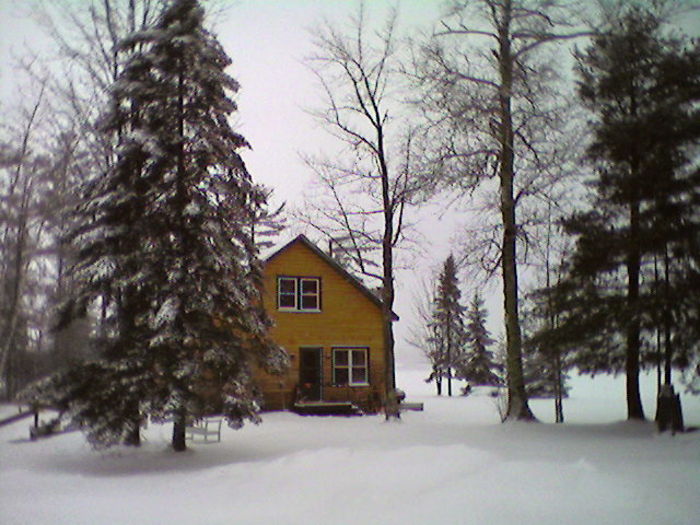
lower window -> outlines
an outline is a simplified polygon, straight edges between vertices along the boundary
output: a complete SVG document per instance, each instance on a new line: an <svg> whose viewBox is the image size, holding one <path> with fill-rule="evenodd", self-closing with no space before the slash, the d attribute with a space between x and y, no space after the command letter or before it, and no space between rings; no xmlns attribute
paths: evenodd
<svg viewBox="0 0 700 525"><path fill-rule="evenodd" d="M335 385L365 385L369 384L368 364L368 348L333 348L333 381Z"/></svg>

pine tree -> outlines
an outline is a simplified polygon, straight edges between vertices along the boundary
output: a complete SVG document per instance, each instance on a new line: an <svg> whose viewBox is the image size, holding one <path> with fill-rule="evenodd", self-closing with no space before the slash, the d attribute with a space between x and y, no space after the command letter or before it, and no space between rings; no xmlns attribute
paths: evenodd
<svg viewBox="0 0 700 525"><path fill-rule="evenodd" d="M214 36L203 28L204 13L196 0L176 0L167 8L154 28L133 34L122 46L135 50L113 88L113 106L105 120L105 129L119 131L120 143L116 167L93 185L84 208L95 216L73 238L82 247L74 270L83 286L71 312L83 310L97 297L102 297L105 313L113 318L113 327L102 342L103 359L58 378L67 407L80 407L74 418L88 425L93 441L109 445L137 431L142 416L174 419L173 449L185 450L185 420L214 411L225 415L231 427L240 427L245 420L259 422L257 401L252 382L253 365L280 371L286 364L286 354L268 338L270 324L261 303L262 273L251 227L265 205L265 191L254 184L238 152L249 144L230 127L228 117L237 107L230 97L239 85L223 71L231 63ZM105 402L116 395L120 397L117 411ZM109 423L98 423L108 413Z"/></svg>
<svg viewBox="0 0 700 525"><path fill-rule="evenodd" d="M461 296L454 257L450 255L445 261L438 279L437 287L433 305L432 319L429 327L431 334L429 341L431 353L428 355L434 368L431 377L440 386L443 378L447 378L447 395L452 396L452 386L453 370L456 364L462 362L462 356L466 342L464 319L465 308L460 304Z"/></svg>
<svg viewBox="0 0 700 525"><path fill-rule="evenodd" d="M700 76L697 47L665 36L660 18L655 13L632 5L610 21L610 28L594 38L592 45L578 56L581 98L593 114L593 140L589 150L589 159L596 169L594 211L576 215L567 221L567 229L578 237L577 251L571 259L571 278L559 285L559 311L568 310L558 331L586 339L577 358L580 367L592 371L616 371L622 369L626 371L628 415L629 419L644 419L639 389L639 372L644 338L653 328L660 307L670 313L672 302L684 304L689 295L682 285L676 288L678 297L655 293L647 283L653 282L650 267L655 256L675 250L677 262L685 258L689 244L697 243L697 220L692 203L697 201L697 170L689 166L690 148L697 143L697 95ZM674 329L681 333L684 329L678 324Z"/></svg>
<svg viewBox="0 0 700 525"><path fill-rule="evenodd" d="M531 397L550 397L554 399L555 415L555 423L564 423L563 398L568 396L569 388L566 383L568 378L566 372L572 365L571 355L574 344L568 340L561 340L557 331L561 323L559 318L555 313L555 304L557 287L551 285L551 275L546 280L549 286L533 291L528 297L530 308L524 311L524 344L526 351L524 355L524 370L526 377L526 387ZM549 262L546 269L549 271Z"/></svg>
<svg viewBox="0 0 700 525"><path fill-rule="evenodd" d="M488 313L478 292L474 296L467 314L468 321L466 327L467 344L456 367L458 377L467 381L472 385L501 385L502 381L499 375L501 367L495 360L494 355L490 348L495 342L486 326Z"/></svg>
<svg viewBox="0 0 700 525"><path fill-rule="evenodd" d="M568 397L569 388L566 382L568 375L558 371L553 362L552 357L542 352L538 349L527 349L531 351L525 354L524 366L526 381L526 387L528 394L531 398L551 398L555 399ZM563 414L557 405L555 412L555 422L559 423L563 422Z"/></svg>
<svg viewBox="0 0 700 525"><path fill-rule="evenodd" d="M557 327L556 319L546 319L548 308L544 306L544 311L540 310L543 291L534 293L534 309L524 310L524 344L525 348L524 361L524 370L528 395L532 398L553 398L555 402L555 422L563 423L564 419L562 399L568 396L569 389L567 383L568 376L566 372L571 366L571 360L568 354L569 348L553 339L551 327ZM535 330L535 326L539 326L540 330Z"/></svg>

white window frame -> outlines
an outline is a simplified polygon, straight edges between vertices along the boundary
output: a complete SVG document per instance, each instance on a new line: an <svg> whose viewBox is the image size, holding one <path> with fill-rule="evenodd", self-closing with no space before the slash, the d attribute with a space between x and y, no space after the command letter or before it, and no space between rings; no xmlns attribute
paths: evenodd
<svg viewBox="0 0 700 525"><path fill-rule="evenodd" d="M298 309L302 311L320 311L321 290L320 289L321 284L319 278L313 278L303 277L298 279ZM313 293L304 293L304 282L314 282L316 285L316 291ZM305 297L314 297L316 305L314 308L306 308L303 306Z"/></svg>
<svg viewBox="0 0 700 525"><path fill-rule="evenodd" d="M321 312L321 277L282 276L277 276L277 306L279 311L288 312L307 312L316 313ZM291 296L291 292L283 294L281 290L281 285L282 281L290 281L294 283L294 306L281 306L281 299L283 295ZM304 282L316 282L316 293L303 293L303 287ZM305 308L302 306L304 297L316 297L316 306L312 308Z"/></svg>
<svg viewBox="0 0 700 525"><path fill-rule="evenodd" d="M336 386L369 386L370 377L369 362L369 347L332 347L332 364L333 384ZM360 366L364 369L364 377L362 381L356 381L353 375L354 368L361 368L353 363L353 352L361 350L364 354L364 364ZM338 383L336 374L338 369L348 370L348 383ZM339 352L347 352L347 364L338 366L336 357Z"/></svg>
<svg viewBox="0 0 700 525"><path fill-rule="evenodd" d="M277 286L277 305L279 310L296 311L298 306L298 298L299 294L298 292L299 282L297 278L291 277L279 276ZM282 296L289 296L292 294L282 292L282 281L290 281L294 283L294 290L293 294L294 302L294 306L282 306L281 301Z"/></svg>

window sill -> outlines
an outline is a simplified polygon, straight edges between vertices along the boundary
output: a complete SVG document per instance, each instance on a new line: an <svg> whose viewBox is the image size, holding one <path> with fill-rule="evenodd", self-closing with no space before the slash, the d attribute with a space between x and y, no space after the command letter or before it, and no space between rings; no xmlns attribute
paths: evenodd
<svg viewBox="0 0 700 525"><path fill-rule="evenodd" d="M370 383L354 383L350 384L335 384L331 386L337 388L356 387L371 387Z"/></svg>
<svg viewBox="0 0 700 525"><path fill-rule="evenodd" d="M318 309L305 309L283 308L278 308L279 313L280 312L287 313L322 313L322 310Z"/></svg>

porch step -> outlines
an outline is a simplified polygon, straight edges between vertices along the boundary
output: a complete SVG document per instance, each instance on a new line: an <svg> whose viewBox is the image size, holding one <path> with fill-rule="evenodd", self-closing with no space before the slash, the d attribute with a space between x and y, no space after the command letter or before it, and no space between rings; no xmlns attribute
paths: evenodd
<svg viewBox="0 0 700 525"><path fill-rule="evenodd" d="M363 415L363 413L357 406L350 402L340 402L317 401L313 402L298 402L293 405L292 411L300 415L307 416L354 416Z"/></svg>

